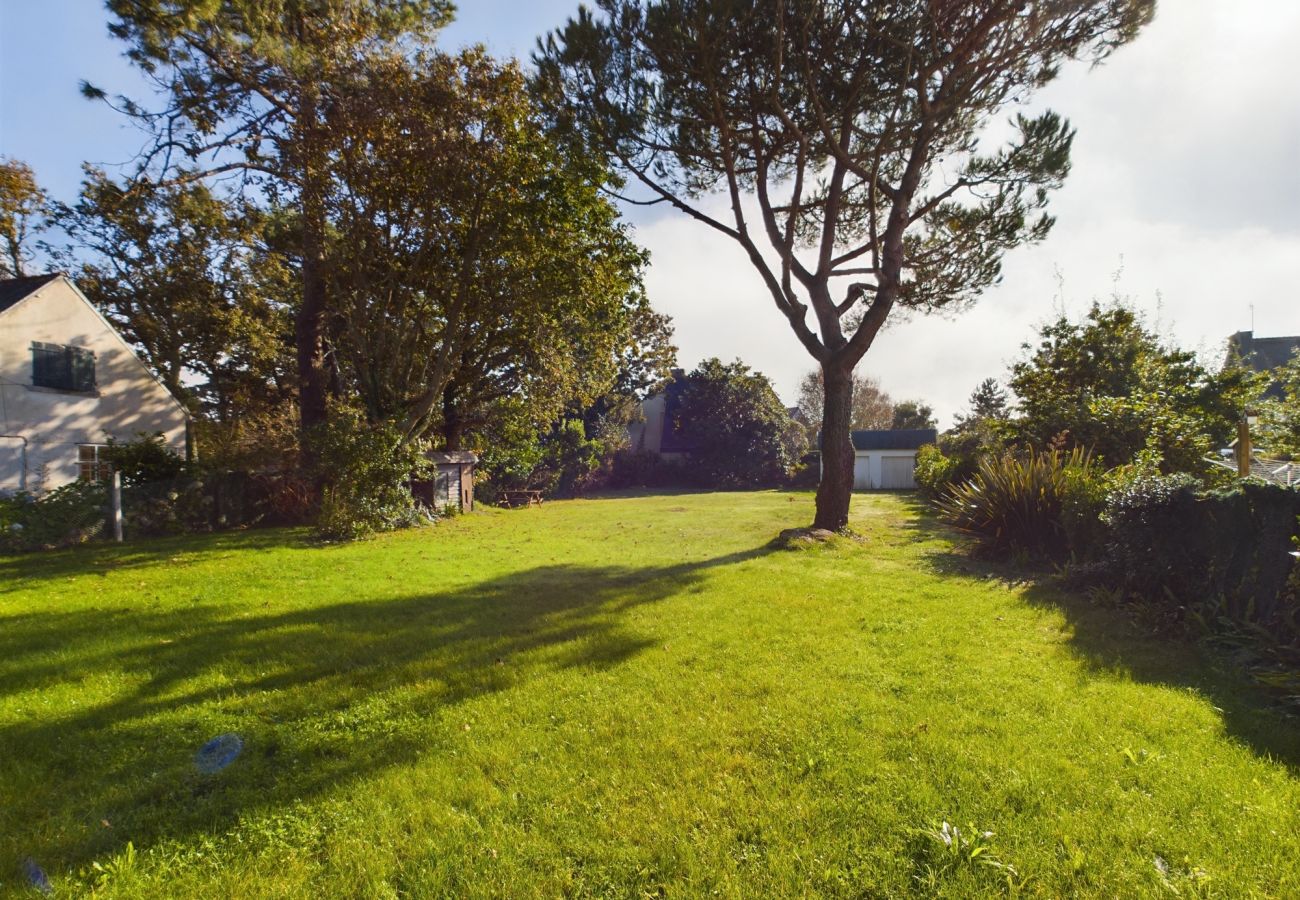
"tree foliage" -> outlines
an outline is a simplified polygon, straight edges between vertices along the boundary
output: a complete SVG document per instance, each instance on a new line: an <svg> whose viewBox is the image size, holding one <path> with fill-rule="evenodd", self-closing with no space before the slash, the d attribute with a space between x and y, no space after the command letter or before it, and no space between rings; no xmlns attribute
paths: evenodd
<svg viewBox="0 0 1300 900"><path fill-rule="evenodd" d="M31 167L19 160L0 157L0 278L23 277L26 273L25 267L33 257L32 238L46 227L49 204L47 194L39 187Z"/></svg>
<svg viewBox="0 0 1300 900"><path fill-rule="evenodd" d="M158 178L186 181L227 173L241 174L275 203L295 209L299 215L301 298L294 318L299 406L304 429L325 420L329 377L327 324L331 305L324 271L327 234L324 201L330 183L329 120L343 87L368 54L405 51L431 43L437 29L450 19L451 3L441 0L108 0L111 33L127 45L126 55L148 77L164 100L161 109L151 110L126 97L113 102L153 134L153 142L141 160L141 170ZM86 96L107 99L102 90L83 83Z"/></svg>
<svg viewBox="0 0 1300 900"><path fill-rule="evenodd" d="M793 421L767 378L738 361L726 364L715 358L705 360L685 377L672 414L674 428L691 450L690 467L701 482L716 487L748 487L778 483L789 473L803 444L800 426Z"/></svg>
<svg viewBox="0 0 1300 900"><path fill-rule="evenodd" d="M503 401L544 429L573 404L588 406L613 385L622 361L641 337L633 328L651 314L639 281L645 258L618 221L617 211L596 187L604 178L603 161L552 139L525 90L524 78L516 63L499 64L473 48L453 57L436 53L371 59L334 118L336 176L325 203L335 233L330 266L339 335L335 342L344 379L359 396L371 420L399 419L409 440L439 429L449 448Z"/></svg>
<svg viewBox="0 0 1300 900"><path fill-rule="evenodd" d="M896 430L930 429L936 426L932 408L928 405L918 401L901 401L893 406L890 428Z"/></svg>
<svg viewBox="0 0 1300 900"><path fill-rule="evenodd" d="M1166 345L1131 308L1119 303L1108 306L1094 305L1081 323L1062 317L1043 327L1037 347L1024 346L1028 355L1013 366L1010 385L1017 397L1017 415L1006 425L1011 438L1037 448L1059 446L1087 448L1111 467L1130 463L1144 450L1158 457L1163 471L1197 472L1204 467L1203 457L1229 440L1253 390L1253 379L1241 368L1212 373L1199 363L1193 353Z"/></svg>
<svg viewBox="0 0 1300 900"><path fill-rule="evenodd" d="M994 378L986 378L974 389L969 400L970 408L968 412L958 417L955 428L961 430L976 426L980 423L1005 420L1008 414L1008 398L1006 392Z"/></svg>
<svg viewBox="0 0 1300 900"><path fill-rule="evenodd" d="M890 396L881 387L876 379L854 372L853 377L853 387L850 424L852 430L885 430L891 427L894 406ZM797 405L814 436L819 430L825 394L824 383L824 373L819 369L814 369L805 374L800 382Z"/></svg>
<svg viewBox="0 0 1300 900"><path fill-rule="evenodd" d="M1260 403L1260 446L1268 452L1300 460L1300 352L1296 352L1282 369L1270 373L1270 377L1281 385L1282 394L1280 398L1272 398Z"/></svg>
<svg viewBox="0 0 1300 900"><path fill-rule="evenodd" d="M200 183L159 187L142 182L125 185L90 167L77 203L60 207L56 219L72 243L59 255L70 267L80 288L141 355L174 396L186 400L192 411L204 411L220 421L248 414L251 399L282 400L292 391L291 298L268 296L263 289L277 262L256 250L262 239L263 217L252 206L228 201Z"/></svg>
<svg viewBox="0 0 1300 900"><path fill-rule="evenodd" d="M1056 113L1014 119L1014 137L1004 147L983 147L978 140L992 116L1053 78L1060 63L1076 57L1097 60L1128 39L1152 16L1154 0L1103 0L1027 5L1017 0L941 4L920 0L873 4L778 0L599 0L599 16L584 9L565 28L546 39L537 55L539 86L557 106L557 116L604 150L649 201L667 203L740 243L796 337L827 375L822 429L827 438L816 525L837 530L845 525L852 482L852 449L848 439L852 372L896 305L927 311L968 303L997 278L1003 252L1046 235L1052 220L1044 213L1049 192L1067 175L1072 131ZM730 203L729 213L716 217L701 199L720 190Z"/></svg>

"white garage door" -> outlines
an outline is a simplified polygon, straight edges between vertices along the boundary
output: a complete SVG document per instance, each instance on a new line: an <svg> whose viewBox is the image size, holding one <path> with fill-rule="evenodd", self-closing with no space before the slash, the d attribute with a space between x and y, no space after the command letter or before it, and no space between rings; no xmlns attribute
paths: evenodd
<svg viewBox="0 0 1300 900"><path fill-rule="evenodd" d="M854 490L866 490L872 487L870 476L870 456L863 454L856 454L854 464Z"/></svg>
<svg viewBox="0 0 1300 900"><path fill-rule="evenodd" d="M881 487L885 489L912 489L916 487L913 475L915 462L914 457L908 456L906 457L883 457L882 462L882 482Z"/></svg>

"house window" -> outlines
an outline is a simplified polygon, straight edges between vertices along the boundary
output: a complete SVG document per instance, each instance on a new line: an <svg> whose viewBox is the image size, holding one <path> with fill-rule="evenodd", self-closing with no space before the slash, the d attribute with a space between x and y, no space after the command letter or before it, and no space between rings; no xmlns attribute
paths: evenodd
<svg viewBox="0 0 1300 900"><path fill-rule="evenodd" d="M96 389L95 354L90 349L80 347L33 342L32 347L33 360L32 381L34 386L51 388L68 391L90 392Z"/></svg>
<svg viewBox="0 0 1300 900"><path fill-rule="evenodd" d="M104 454L107 449L107 445L83 444L78 446L79 479L83 481L96 482L108 481L111 477L112 467L104 458Z"/></svg>

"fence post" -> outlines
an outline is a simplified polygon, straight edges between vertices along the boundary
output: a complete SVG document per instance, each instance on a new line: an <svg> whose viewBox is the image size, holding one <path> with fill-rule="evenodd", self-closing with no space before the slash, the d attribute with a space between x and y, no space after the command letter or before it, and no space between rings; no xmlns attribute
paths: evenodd
<svg viewBox="0 0 1300 900"><path fill-rule="evenodd" d="M1248 477L1251 473L1251 442L1248 419L1244 415L1238 424L1237 458L1239 477Z"/></svg>
<svg viewBox="0 0 1300 900"><path fill-rule="evenodd" d="M119 543L123 541L123 529L121 483L121 477L119 471L113 471L111 478L111 513L114 541Z"/></svg>

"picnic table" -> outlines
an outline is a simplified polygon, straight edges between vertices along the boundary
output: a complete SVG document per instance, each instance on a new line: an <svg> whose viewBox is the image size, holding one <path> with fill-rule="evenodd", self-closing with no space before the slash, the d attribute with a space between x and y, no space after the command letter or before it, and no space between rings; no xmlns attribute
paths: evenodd
<svg viewBox="0 0 1300 900"><path fill-rule="evenodd" d="M542 490L504 490L501 495L501 501L503 505L509 508L537 505L542 505Z"/></svg>

